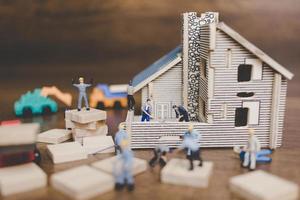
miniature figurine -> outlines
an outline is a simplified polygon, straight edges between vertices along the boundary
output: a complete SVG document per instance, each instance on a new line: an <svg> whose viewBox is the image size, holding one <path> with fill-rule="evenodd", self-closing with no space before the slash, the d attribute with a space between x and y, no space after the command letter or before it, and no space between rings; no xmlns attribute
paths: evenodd
<svg viewBox="0 0 300 200"><path fill-rule="evenodd" d="M256 154L256 162L259 163L268 163L272 162L272 158L268 157L268 155L272 154L272 150L268 149L263 149L259 151ZM236 154L238 154L239 157L242 163L244 162L245 155L246 151L242 148L238 146L234 146L234 148L233 149Z"/></svg>
<svg viewBox="0 0 300 200"><path fill-rule="evenodd" d="M163 145L159 145L153 150L154 156L149 162L149 164L151 167L155 167L155 166L158 162L161 168L162 168L166 165L167 161L166 155L169 151L170 153L170 148L167 146Z"/></svg>
<svg viewBox="0 0 300 200"><path fill-rule="evenodd" d="M184 122L189 122L190 120L189 121L189 116L187 110L182 106L180 106L174 105L173 108L174 109L176 114L176 118L179 118L179 122L186 121Z"/></svg>
<svg viewBox="0 0 300 200"><path fill-rule="evenodd" d="M245 154L244 158L243 167L248 167L249 165L250 170L254 170L256 167L256 160L257 152L261 151L260 150L260 143L256 136L254 134L255 130L251 128L247 131L249 132L249 136L248 140L247 145L245 148Z"/></svg>
<svg viewBox="0 0 300 200"><path fill-rule="evenodd" d="M73 86L77 87L79 91L78 102L77 110L79 111L81 110L82 102L82 98L83 98L85 103L86 109L86 110L90 110L90 109L87 96L86 92L86 88L90 87L91 86L93 81L91 80L89 84L84 83L84 79L85 78L81 77L77 80L79 80L79 84L75 83L73 79L72 82Z"/></svg>
<svg viewBox="0 0 300 200"><path fill-rule="evenodd" d="M194 168L193 160L198 160L200 161L199 166L202 166L202 159L200 155L200 146L198 142L200 139L200 135L196 130L195 132L193 124L190 124L188 128L188 131L184 133L182 147L186 152L186 156L187 158L190 162L190 166L189 170L193 170Z"/></svg>
<svg viewBox="0 0 300 200"><path fill-rule="evenodd" d="M124 123L120 123L119 126L119 130L115 135L114 142L115 140L115 148L117 156L119 154L120 154L121 149L120 146L122 140L127 139L128 139L128 135L126 131L125 130L125 125Z"/></svg>
<svg viewBox="0 0 300 200"><path fill-rule="evenodd" d="M153 118L151 114L152 110L151 100L149 99L147 99L145 104L142 108L142 117L141 121L143 122L145 121L149 122L151 117L152 118Z"/></svg>
<svg viewBox="0 0 300 200"><path fill-rule="evenodd" d="M126 183L127 184L127 188L130 192L134 190L134 181L132 172L133 170L133 154L129 146L129 140L124 138L123 138L120 143L120 154L118 154L118 164L117 162L115 166L114 164L114 172L116 180L115 187L116 190L122 190Z"/></svg>
<svg viewBox="0 0 300 200"><path fill-rule="evenodd" d="M135 102L135 100L133 96L134 91L134 87L132 85L132 81L130 80L127 90L127 96L128 110L130 111L134 110Z"/></svg>

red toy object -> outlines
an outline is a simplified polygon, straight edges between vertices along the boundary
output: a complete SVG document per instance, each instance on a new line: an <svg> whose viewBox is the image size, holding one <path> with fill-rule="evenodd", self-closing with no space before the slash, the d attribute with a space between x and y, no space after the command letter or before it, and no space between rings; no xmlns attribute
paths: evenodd
<svg viewBox="0 0 300 200"><path fill-rule="evenodd" d="M10 126L22 124L20 123L22 122L18 119L14 119L16 120L10 120L2 121L0 124L2 126Z"/></svg>
<svg viewBox="0 0 300 200"><path fill-rule="evenodd" d="M35 161L35 151L30 151L26 152L22 152L9 154L0 155L0 167L3 167L16 165L30 162Z"/></svg>

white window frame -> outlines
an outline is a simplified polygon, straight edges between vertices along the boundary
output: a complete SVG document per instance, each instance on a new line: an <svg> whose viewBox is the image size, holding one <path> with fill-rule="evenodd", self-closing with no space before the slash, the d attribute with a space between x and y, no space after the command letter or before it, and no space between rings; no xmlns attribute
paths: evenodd
<svg viewBox="0 0 300 200"><path fill-rule="evenodd" d="M155 115L158 120L159 115L158 114L158 110L159 106L158 105L164 106L162 105L167 105L167 116L164 116L163 111L162 113L162 117L159 119L166 119L170 118L170 103L168 102L159 102L155 103Z"/></svg>
<svg viewBox="0 0 300 200"><path fill-rule="evenodd" d="M246 58L245 60L245 64L247 64L252 65L251 80L262 80L262 66L263 64L261 60L260 59L252 58Z"/></svg>
<svg viewBox="0 0 300 200"><path fill-rule="evenodd" d="M257 125L259 124L260 108L260 101L252 100L254 101L243 101L243 106L244 108L248 108L249 109L248 112L248 123L246 124L251 125Z"/></svg>

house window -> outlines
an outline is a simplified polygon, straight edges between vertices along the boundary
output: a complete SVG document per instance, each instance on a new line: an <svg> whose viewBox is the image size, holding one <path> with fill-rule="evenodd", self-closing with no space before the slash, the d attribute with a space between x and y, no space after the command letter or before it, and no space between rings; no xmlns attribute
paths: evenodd
<svg viewBox="0 0 300 200"><path fill-rule="evenodd" d="M238 82L243 82L252 80L251 79L251 77L252 65L246 64L240 64L238 68Z"/></svg>
<svg viewBox="0 0 300 200"><path fill-rule="evenodd" d="M244 98L245 97L250 97L254 96L254 93L252 92L240 92L236 94L238 95L236 96Z"/></svg>
<svg viewBox="0 0 300 200"><path fill-rule="evenodd" d="M199 100L199 114L202 121L206 121L206 104L204 100L200 97Z"/></svg>
<svg viewBox="0 0 300 200"><path fill-rule="evenodd" d="M230 68L232 63L232 50L231 49L227 49L227 53L226 62L227 68Z"/></svg>
<svg viewBox="0 0 300 200"><path fill-rule="evenodd" d="M248 116L248 124L251 125L255 125L259 124L259 118L260 102L258 101L244 101L243 103L243 107L249 109Z"/></svg>
<svg viewBox="0 0 300 200"><path fill-rule="evenodd" d="M156 118L159 119L165 119L169 118L169 103L159 102L161 103L156 103Z"/></svg>
<svg viewBox="0 0 300 200"><path fill-rule="evenodd" d="M245 64L247 64L252 65L252 69L251 80L261 80L262 78L262 61L258 59L252 58L248 58L245 60Z"/></svg>
<svg viewBox="0 0 300 200"><path fill-rule="evenodd" d="M236 108L235 113L235 125L236 127L247 126L248 116L248 110L249 110L248 108L240 107L241 108Z"/></svg>
<svg viewBox="0 0 300 200"><path fill-rule="evenodd" d="M207 60L206 60L202 58L201 57L200 68L200 73L201 77L206 78L207 78Z"/></svg>

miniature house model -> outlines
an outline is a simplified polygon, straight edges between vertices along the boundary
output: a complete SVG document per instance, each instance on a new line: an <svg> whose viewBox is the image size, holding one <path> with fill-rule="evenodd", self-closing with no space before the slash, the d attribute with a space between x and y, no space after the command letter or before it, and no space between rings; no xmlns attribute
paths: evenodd
<svg viewBox="0 0 300 200"><path fill-rule="evenodd" d="M154 118L149 122L141 122L138 118L133 116L133 112L129 112L126 120L127 130L131 136L131 142L132 148L152 148L161 142L175 148L181 141L179 137L188 127L189 122L179 122L175 119L175 113L172 109L172 105L183 105L188 111L195 128L202 134L201 147L230 147L236 145L245 145L248 138L248 128L253 128L263 147L275 148L281 146L287 90L287 80L292 79L293 74L244 38L224 23L218 21L218 13L211 12L205 13L198 17L195 12L183 13L183 43L133 78L134 92L141 91L141 98L144 103L148 97L152 100Z"/></svg>

